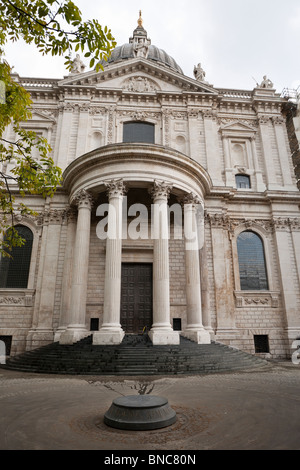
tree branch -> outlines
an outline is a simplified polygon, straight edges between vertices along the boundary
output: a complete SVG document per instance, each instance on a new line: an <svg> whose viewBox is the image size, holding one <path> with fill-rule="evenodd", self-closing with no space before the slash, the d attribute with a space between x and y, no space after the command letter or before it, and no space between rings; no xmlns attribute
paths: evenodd
<svg viewBox="0 0 300 470"><path fill-rule="evenodd" d="M31 15L27 12L18 7L10 0L6 0L19 14L23 16L28 17L34 22L45 29L50 31L59 32L59 31L66 35L71 35L75 36L79 38L83 37L81 34L75 31L66 31L62 29L59 30L55 28L50 27L49 25L55 21L54 19L57 15L59 10L55 13L54 18L52 19L47 23L42 23L35 18L35 17Z"/></svg>

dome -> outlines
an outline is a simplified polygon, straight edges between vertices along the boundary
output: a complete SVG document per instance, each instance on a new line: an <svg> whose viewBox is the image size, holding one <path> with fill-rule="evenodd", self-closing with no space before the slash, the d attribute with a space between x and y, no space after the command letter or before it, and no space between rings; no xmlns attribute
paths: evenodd
<svg viewBox="0 0 300 470"><path fill-rule="evenodd" d="M149 46L148 54L145 58L148 60L158 63L171 69L181 74L184 74L181 68L172 57L163 50L158 48L154 44ZM120 46L116 47L113 51L110 57L107 62L103 62L102 65L106 65L129 59L136 57L134 50L134 44L127 43Z"/></svg>
<svg viewBox="0 0 300 470"><path fill-rule="evenodd" d="M151 40L147 36L147 32L142 25L141 12L138 22L138 26L134 32L132 38L130 38L129 42L115 48L107 62L103 60L101 63L104 67L113 63L138 57L144 58L164 66L178 73L183 74L183 72L181 68L172 57L163 50L151 44Z"/></svg>

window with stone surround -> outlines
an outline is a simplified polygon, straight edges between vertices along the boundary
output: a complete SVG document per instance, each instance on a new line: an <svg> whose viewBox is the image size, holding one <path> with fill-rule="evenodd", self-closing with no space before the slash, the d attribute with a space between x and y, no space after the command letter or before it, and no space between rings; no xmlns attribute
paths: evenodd
<svg viewBox="0 0 300 470"><path fill-rule="evenodd" d="M240 174L236 175L236 185L237 189L251 189L251 183L250 176L246 175L245 175Z"/></svg>
<svg viewBox="0 0 300 470"><path fill-rule="evenodd" d="M268 282L264 246L261 237L252 231L244 231L238 236L237 241L238 258L241 290L250 291L261 291L269 289Z"/></svg>
<svg viewBox="0 0 300 470"><path fill-rule="evenodd" d="M10 252L11 257L1 257L0 264L0 288L28 288L28 280L30 268L33 240L33 233L28 227L21 225L14 226L22 238L26 240L26 243L21 247L13 247L11 254Z"/></svg>
<svg viewBox="0 0 300 470"><path fill-rule="evenodd" d="M123 128L123 143L155 143L155 125L151 123L144 122L140 122L130 122L124 123Z"/></svg>

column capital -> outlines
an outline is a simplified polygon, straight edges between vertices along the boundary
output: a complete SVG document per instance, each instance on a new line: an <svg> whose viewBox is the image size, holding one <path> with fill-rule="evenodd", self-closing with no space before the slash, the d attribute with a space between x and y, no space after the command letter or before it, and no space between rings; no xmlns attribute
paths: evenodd
<svg viewBox="0 0 300 470"><path fill-rule="evenodd" d="M169 198L173 185L170 183L155 180L153 186L149 191L154 201L157 199L164 199L167 201Z"/></svg>
<svg viewBox="0 0 300 470"><path fill-rule="evenodd" d="M80 189L82 190L77 191L72 198L71 203L71 204L75 205L79 208L77 209L83 208L87 208L91 210L92 209L93 201L93 196L89 192L84 189Z"/></svg>
<svg viewBox="0 0 300 470"><path fill-rule="evenodd" d="M195 209L200 205L202 206L202 202L200 198L198 196L191 192L192 193L187 194L180 199L180 203L183 205L181 206L190 205Z"/></svg>
<svg viewBox="0 0 300 470"><path fill-rule="evenodd" d="M107 192L109 199L115 197L120 198L124 196L127 192L127 188L126 185L122 179L118 180L112 180L104 183L107 190Z"/></svg>

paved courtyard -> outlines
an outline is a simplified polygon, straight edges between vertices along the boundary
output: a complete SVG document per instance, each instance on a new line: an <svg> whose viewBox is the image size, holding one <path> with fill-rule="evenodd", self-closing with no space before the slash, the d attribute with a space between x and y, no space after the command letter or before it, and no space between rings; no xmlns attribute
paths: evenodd
<svg viewBox="0 0 300 470"><path fill-rule="evenodd" d="M287 362L272 365L268 370L257 372L248 372L203 376L122 378L110 377L29 375L0 369L0 450L101 450L114 451L142 450L157 451L173 450L178 451L201 450L242 450L269 449L276 450L300 450L300 367ZM176 424L162 430L141 432L115 430L103 424L103 417L115 397L147 393L167 397L170 404L177 412Z"/></svg>

